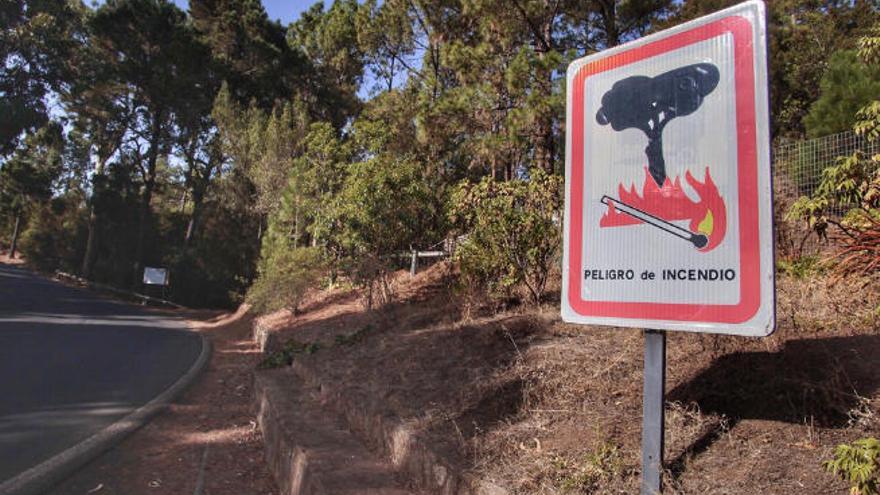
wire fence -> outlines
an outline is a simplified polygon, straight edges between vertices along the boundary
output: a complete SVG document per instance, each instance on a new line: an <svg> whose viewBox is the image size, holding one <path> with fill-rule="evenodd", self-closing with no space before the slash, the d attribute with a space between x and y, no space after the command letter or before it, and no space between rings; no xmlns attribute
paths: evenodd
<svg viewBox="0 0 880 495"><path fill-rule="evenodd" d="M820 183L823 170L836 163L838 157L849 156L858 150L870 155L880 153L880 141L871 142L849 131L808 140L785 140L777 142L773 150L775 177L775 193L784 197L810 196L815 192Z"/></svg>
<svg viewBox="0 0 880 495"><path fill-rule="evenodd" d="M810 239L810 232L805 223L786 219L786 214L792 203L802 196L810 196L815 193L821 181L823 170L837 163L838 158L850 156L858 150L869 156L880 153L880 141L871 142L850 131L808 140L780 140L775 143L772 150L775 200L774 211L778 247L783 255L821 250L823 246L819 245L816 239ZM448 238L425 248L396 254L398 268L409 268L413 275L418 269L449 256L466 237L456 238ZM842 210L827 213L842 215L846 212Z"/></svg>
<svg viewBox="0 0 880 495"><path fill-rule="evenodd" d="M792 221L786 218L786 214L792 203L802 196L810 196L815 193L821 181L823 170L837 163L838 158L850 156L858 150L869 156L880 153L880 141L871 142L850 132L836 134L808 140L783 140L776 143L773 148L774 192L775 197L774 212L776 223L777 246L782 255L800 255L820 251L825 247L815 236L811 236L809 227L803 222ZM825 213L840 216L846 213L846 208L840 208Z"/></svg>

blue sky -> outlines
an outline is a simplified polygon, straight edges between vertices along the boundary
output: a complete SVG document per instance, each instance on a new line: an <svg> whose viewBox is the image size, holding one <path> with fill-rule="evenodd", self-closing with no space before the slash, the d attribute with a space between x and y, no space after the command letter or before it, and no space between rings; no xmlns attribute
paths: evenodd
<svg viewBox="0 0 880 495"><path fill-rule="evenodd" d="M286 25L298 18L302 12L306 10L313 4L318 2L318 0L263 0L263 5L267 12L268 16L271 20L280 20L283 25ZM184 10L188 10L188 0L173 0L175 4ZM103 3L103 0L96 0L96 3ZM331 2L328 1L324 3L326 5Z"/></svg>
<svg viewBox="0 0 880 495"><path fill-rule="evenodd" d="M284 26L297 19L303 11L308 9L312 5L318 0L263 0L262 2L267 12L268 16L271 20L280 20ZM175 4L186 10L188 7L188 0L174 0Z"/></svg>
<svg viewBox="0 0 880 495"><path fill-rule="evenodd" d="M299 18L301 13L317 2L317 0L263 0L263 5L267 12L268 16L271 20L279 20L285 25ZM177 2L187 3L187 0L174 0ZM326 6L330 2L324 2Z"/></svg>

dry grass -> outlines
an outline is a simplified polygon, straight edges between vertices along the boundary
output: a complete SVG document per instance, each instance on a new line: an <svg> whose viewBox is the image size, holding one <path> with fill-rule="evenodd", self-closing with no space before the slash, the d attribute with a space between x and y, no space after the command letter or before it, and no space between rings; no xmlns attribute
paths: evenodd
<svg viewBox="0 0 880 495"><path fill-rule="evenodd" d="M878 432L880 369L875 360L880 348L876 288L860 285L859 281L831 284L822 276L800 279L785 277L779 279L777 332L765 340L675 333L669 335L667 427L666 431L667 493L795 493L830 493L843 488L821 470L820 463L837 441ZM638 489L642 341L640 333L632 330L586 328L551 322L541 343L534 345L508 372L527 380L525 406L517 420L477 440L488 445L485 458L475 467L482 476L516 493L630 493ZM578 483L591 464L585 460L611 445L621 454L618 467L595 483ZM755 472L741 466L751 459L755 462Z"/></svg>
<svg viewBox="0 0 880 495"><path fill-rule="evenodd" d="M308 335L332 343L335 336L370 328L345 345L332 345L305 359L311 367L351 397L413 426L458 468L511 493L632 493L638 489L641 416L642 336L637 330L575 326L559 322L555 303L542 309L518 308L497 315L478 311L463 320L464 308L448 282L449 268L440 265L413 279L399 273L395 279L398 301L378 311L366 311L353 299L342 298L296 317L288 315L283 336ZM831 285L821 271L778 278L778 330L765 340L670 332L668 341L666 485L668 493L845 493L845 488L819 466L838 442L880 432L880 368L876 363L880 342L877 288L852 279Z"/></svg>

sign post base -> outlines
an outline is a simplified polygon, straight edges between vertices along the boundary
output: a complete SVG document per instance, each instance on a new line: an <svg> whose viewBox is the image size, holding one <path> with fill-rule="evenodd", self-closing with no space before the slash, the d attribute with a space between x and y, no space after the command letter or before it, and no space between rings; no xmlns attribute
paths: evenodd
<svg viewBox="0 0 880 495"><path fill-rule="evenodd" d="M641 495L653 495L661 493L661 475L663 462L664 440L664 404L665 382L666 336L664 331L652 330L645 330L643 405L642 450L642 468Z"/></svg>

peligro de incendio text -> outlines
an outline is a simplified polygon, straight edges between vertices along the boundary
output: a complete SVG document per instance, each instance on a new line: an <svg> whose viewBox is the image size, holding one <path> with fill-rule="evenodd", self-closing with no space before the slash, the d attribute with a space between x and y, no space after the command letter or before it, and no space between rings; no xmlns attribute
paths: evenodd
<svg viewBox="0 0 880 495"><path fill-rule="evenodd" d="M732 269L700 268L673 268L675 269L645 270L638 272L632 269L584 269L584 279L595 281L638 280L688 281L732 281L736 279L736 271Z"/></svg>

